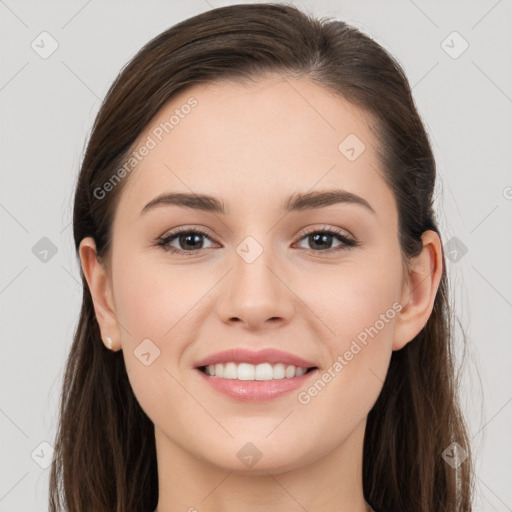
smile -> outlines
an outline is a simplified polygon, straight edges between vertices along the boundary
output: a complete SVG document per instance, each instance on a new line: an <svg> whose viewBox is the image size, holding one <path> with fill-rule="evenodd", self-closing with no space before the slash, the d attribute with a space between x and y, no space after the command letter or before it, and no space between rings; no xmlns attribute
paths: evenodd
<svg viewBox="0 0 512 512"><path fill-rule="evenodd" d="M267 381L272 380L287 379L301 376L315 368L311 368L297 367L293 365L286 365L282 363L273 364L267 363L263 363L255 365L248 363L242 363L229 362L204 366L200 368L205 374L214 377L234 380L249 381Z"/></svg>

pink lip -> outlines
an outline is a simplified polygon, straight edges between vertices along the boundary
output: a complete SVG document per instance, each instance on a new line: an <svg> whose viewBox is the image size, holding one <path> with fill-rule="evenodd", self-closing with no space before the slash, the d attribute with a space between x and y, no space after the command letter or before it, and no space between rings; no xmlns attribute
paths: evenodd
<svg viewBox="0 0 512 512"><path fill-rule="evenodd" d="M265 349L258 351L254 351L241 348L235 348L222 351L211 355L199 361L195 364L195 368L222 363L234 362L237 363L247 363L255 365L267 362L273 364L282 363L286 365L292 365L296 367L309 368L317 366L314 362L309 361L289 353L270 348Z"/></svg>
<svg viewBox="0 0 512 512"><path fill-rule="evenodd" d="M299 377L287 378L265 381L243 381L235 379L228 379L211 376L204 373L199 369L195 369L201 378L215 390L226 395L231 398L241 402L245 402L249 401L258 402L273 399L285 394L305 385L308 380L313 376L317 377L319 373L318 369L313 370Z"/></svg>

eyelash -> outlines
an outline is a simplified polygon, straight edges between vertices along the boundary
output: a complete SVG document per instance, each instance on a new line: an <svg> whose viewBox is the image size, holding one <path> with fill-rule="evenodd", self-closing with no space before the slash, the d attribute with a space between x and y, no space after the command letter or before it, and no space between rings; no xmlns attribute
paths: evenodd
<svg viewBox="0 0 512 512"><path fill-rule="evenodd" d="M334 237L344 244L339 247L323 250L304 249L307 251L317 254L321 254L330 253L342 250L346 250L361 245L358 241L348 237L340 231L335 228L324 228L312 230L303 234L299 240L300 241L309 236L316 234L321 234L334 235ZM165 251L175 254L183 254L187 256L192 256L202 249L186 251L167 245L173 240L183 234L199 234L213 241L206 232L198 228L181 228L173 232L172 232L165 236L158 238L156 245Z"/></svg>

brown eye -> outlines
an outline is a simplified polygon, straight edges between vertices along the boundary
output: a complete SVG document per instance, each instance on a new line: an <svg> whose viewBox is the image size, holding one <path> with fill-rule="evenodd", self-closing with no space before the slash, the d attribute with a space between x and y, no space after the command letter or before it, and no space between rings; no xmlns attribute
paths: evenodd
<svg viewBox="0 0 512 512"><path fill-rule="evenodd" d="M159 239L157 245L168 251L176 253L193 253L205 248L203 245L203 238L211 240L205 232L197 229L182 229L171 233ZM178 245L178 248L169 244L176 241Z"/></svg>
<svg viewBox="0 0 512 512"><path fill-rule="evenodd" d="M311 247L304 247L315 252L328 252L346 249L359 245L356 241L348 237L341 232L333 229L323 229L311 231L302 237L301 240L305 240L309 245ZM342 243L333 248L332 243L336 240Z"/></svg>

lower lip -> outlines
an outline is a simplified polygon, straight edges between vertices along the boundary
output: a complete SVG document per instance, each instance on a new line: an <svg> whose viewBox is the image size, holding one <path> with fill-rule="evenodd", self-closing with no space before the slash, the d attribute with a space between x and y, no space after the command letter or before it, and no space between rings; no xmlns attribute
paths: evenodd
<svg viewBox="0 0 512 512"><path fill-rule="evenodd" d="M276 398L297 389L304 385L310 378L319 372L318 367L298 377L278 379L266 381L248 380L228 379L210 376L198 369L195 369L205 381L217 391L222 393L238 401L264 401Z"/></svg>

